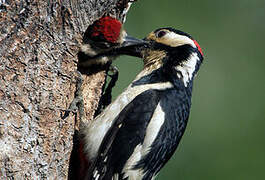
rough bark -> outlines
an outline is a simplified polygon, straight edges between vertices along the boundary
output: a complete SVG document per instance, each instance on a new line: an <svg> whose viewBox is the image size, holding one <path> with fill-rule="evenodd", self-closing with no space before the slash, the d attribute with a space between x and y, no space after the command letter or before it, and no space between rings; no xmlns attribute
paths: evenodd
<svg viewBox="0 0 265 180"><path fill-rule="evenodd" d="M0 127L0 179L66 179L68 175L69 160L73 145L73 139L74 131L78 129L78 116L72 113L65 119L62 119L62 115L69 106L74 97L76 86L77 53L82 42L82 37L88 25L103 15L111 13L122 18L117 5L126 1L110 0L91 0L87 1L75 0L0 0L0 7ZM83 96L85 100L85 112L84 119L88 120L92 118L101 94L101 90L105 77L105 71L90 76L82 75L84 80L83 89Z"/></svg>

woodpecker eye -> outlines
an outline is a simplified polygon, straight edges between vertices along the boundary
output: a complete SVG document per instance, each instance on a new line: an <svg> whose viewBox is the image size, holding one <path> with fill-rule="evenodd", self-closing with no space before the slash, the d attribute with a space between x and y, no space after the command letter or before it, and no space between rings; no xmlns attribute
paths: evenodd
<svg viewBox="0 0 265 180"><path fill-rule="evenodd" d="M159 38L163 37L166 33L165 31L159 31L156 36Z"/></svg>

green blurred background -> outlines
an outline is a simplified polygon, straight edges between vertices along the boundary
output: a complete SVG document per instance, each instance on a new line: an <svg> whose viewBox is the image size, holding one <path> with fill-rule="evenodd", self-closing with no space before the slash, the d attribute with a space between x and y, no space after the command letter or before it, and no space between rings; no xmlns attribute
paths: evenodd
<svg viewBox="0 0 265 180"><path fill-rule="evenodd" d="M191 115L187 129L178 149L172 158L162 170L157 179L162 180L219 180L254 180L265 179L265 79L265 45L265 0L234 0L230 1L210 0L139 0L130 9L125 26L128 33L138 38L142 38L151 31L157 28L171 26L189 33L198 41L204 52L205 59L194 84ZM140 59L122 56L115 63L120 71L119 81L114 90L115 98L131 82L142 67L142 63Z"/></svg>

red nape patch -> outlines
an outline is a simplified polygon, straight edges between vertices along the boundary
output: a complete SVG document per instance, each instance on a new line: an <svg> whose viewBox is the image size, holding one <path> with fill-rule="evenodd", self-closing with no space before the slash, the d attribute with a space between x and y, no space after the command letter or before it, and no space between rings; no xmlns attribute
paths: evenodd
<svg viewBox="0 0 265 180"><path fill-rule="evenodd" d="M120 31L122 26L121 22L114 18L107 16L105 17L103 17L96 21L94 23L91 27L91 34L90 34L92 38L97 38L100 36L105 40L110 42L112 43L116 43L120 35Z"/></svg>
<svg viewBox="0 0 265 180"><path fill-rule="evenodd" d="M196 40L193 40L193 41L200 52L203 57L203 53L202 50L200 46Z"/></svg>

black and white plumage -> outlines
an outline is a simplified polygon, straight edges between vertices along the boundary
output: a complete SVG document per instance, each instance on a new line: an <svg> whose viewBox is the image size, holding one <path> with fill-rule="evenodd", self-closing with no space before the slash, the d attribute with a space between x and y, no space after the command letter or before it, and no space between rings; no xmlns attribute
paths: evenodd
<svg viewBox="0 0 265 180"><path fill-rule="evenodd" d="M121 50L122 54L126 54L141 56L144 62L144 69L139 73L135 79L123 93L86 127L82 131L84 135L85 145L85 150L88 160L92 163L88 172L87 179L104 180L120 180L124 179L133 180L147 180L154 179L156 175L173 154L176 149L185 130L190 112L193 81L194 77L198 70L203 59L202 52L197 42L191 38L188 34L171 28L162 28L150 33L145 39L149 44Z"/></svg>

